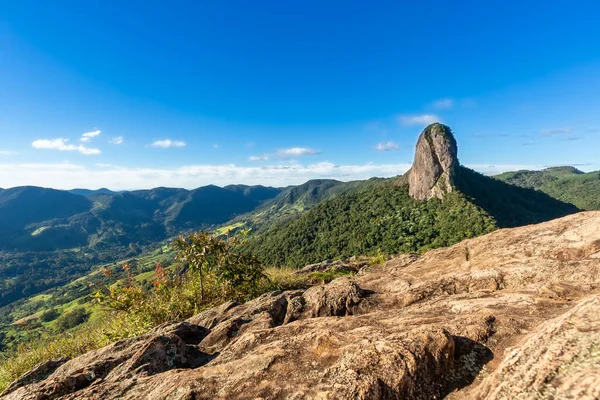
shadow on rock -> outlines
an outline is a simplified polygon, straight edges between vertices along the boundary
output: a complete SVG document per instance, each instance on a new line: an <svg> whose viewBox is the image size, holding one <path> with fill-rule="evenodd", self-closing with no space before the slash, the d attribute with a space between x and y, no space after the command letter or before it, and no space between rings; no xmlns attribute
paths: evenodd
<svg viewBox="0 0 600 400"><path fill-rule="evenodd" d="M493 352L489 348L482 344L467 337L461 336L453 336L455 344L454 359L455 364L451 376L448 377L448 385L442 393L444 397L456 390L459 390L473 383L478 374L483 370L484 366L494 358Z"/></svg>

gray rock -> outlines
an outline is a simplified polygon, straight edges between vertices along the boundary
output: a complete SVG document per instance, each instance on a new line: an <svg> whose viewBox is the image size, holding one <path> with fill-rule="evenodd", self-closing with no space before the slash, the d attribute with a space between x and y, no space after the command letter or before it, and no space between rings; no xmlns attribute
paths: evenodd
<svg viewBox="0 0 600 400"><path fill-rule="evenodd" d="M432 198L442 198L448 193L453 191L453 183L455 171L458 165L457 150L457 144L450 128L440 123L434 123L425 128L418 140L413 164L411 168L401 179L401 183L408 183L410 196L418 200L428 200Z"/></svg>

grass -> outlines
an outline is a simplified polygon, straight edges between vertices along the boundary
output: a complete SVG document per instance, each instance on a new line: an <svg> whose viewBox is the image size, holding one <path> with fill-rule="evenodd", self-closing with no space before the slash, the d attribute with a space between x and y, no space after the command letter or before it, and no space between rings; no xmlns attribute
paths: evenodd
<svg viewBox="0 0 600 400"><path fill-rule="evenodd" d="M75 357L91 350L100 348L110 343L111 339L104 334L105 328L104 323L90 323L77 329L63 333L57 337L49 337L40 341L34 341L28 344L22 344L14 351L8 354L2 354L2 358L0 358L0 392L4 391L9 384L40 363L45 361L57 359L63 357ZM106 321L112 320L107 317Z"/></svg>
<svg viewBox="0 0 600 400"><path fill-rule="evenodd" d="M46 226L45 227L41 227L36 229L36 230L31 233L31 236L36 236L40 234L44 231L50 227Z"/></svg>
<svg viewBox="0 0 600 400"><path fill-rule="evenodd" d="M265 275L270 279L272 286L273 284L272 290L290 290L309 287L311 283L307 276L297 274L297 269L291 268L280 268L270 267L265 269Z"/></svg>
<svg viewBox="0 0 600 400"><path fill-rule="evenodd" d="M330 271L318 272L314 272L308 275L308 279L310 279L313 283L320 284L326 284L339 277L353 275L351 272L340 270L328 270Z"/></svg>
<svg viewBox="0 0 600 400"><path fill-rule="evenodd" d="M219 235L224 235L231 231L233 232L236 229L245 226L245 222L240 222L236 223L221 227L216 230L215 233Z"/></svg>

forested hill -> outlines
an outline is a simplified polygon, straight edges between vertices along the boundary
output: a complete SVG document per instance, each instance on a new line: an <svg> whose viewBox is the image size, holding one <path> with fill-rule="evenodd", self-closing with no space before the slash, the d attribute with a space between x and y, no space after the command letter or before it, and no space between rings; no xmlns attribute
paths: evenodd
<svg viewBox="0 0 600 400"><path fill-rule="evenodd" d="M239 216L222 226L219 232L223 233L230 229L241 229L250 228L254 232L261 232L273 226L280 225L293 219L324 201L332 199L342 194L356 190L360 190L383 184L390 180L381 178L372 178L368 180L344 182L327 179L310 180L303 184L296 186L290 186L285 188L274 198L261 204L257 209Z"/></svg>
<svg viewBox="0 0 600 400"><path fill-rule="evenodd" d="M222 188L211 185L192 190L165 188L116 193L103 189L92 191L77 189L70 192L36 187L19 187L0 191L0 250L35 251L51 251L84 246L104 248L110 246L127 246L131 243L142 245L164 239L183 230L204 228L227 221L237 215L253 210L265 201L277 196L282 189L259 186L233 185Z"/></svg>
<svg viewBox="0 0 600 400"><path fill-rule="evenodd" d="M573 204L579 208L585 210L600 210L600 171L585 173L573 167L553 167L538 171L524 170L504 173L494 177L497 179L518 186L535 189L543 192L559 200Z"/></svg>
<svg viewBox="0 0 600 400"><path fill-rule="evenodd" d="M296 219L274 226L254 236L247 246L265 262L276 265L299 266L311 262L360 254L420 252L434 247L447 246L468 238L480 235L499 227L511 227L541 222L567 215L579 211L574 205L557 200L546 194L532 189L519 187L483 175L459 165L457 143L450 128L440 123L434 123L425 128L417 142L414 161L410 170L400 178L366 186L358 185L334 198L320 203Z"/></svg>
<svg viewBox="0 0 600 400"><path fill-rule="evenodd" d="M299 217L281 226L276 226L255 236L247 245L265 262L279 265L300 266L306 263L361 254L420 252L432 248L451 245L464 239L478 236L500 227L511 227L546 221L578 211L576 207L554 199L543 193L503 183L460 166L455 176L456 190L448 194L441 200L436 198L425 201L414 200L409 194L407 185L396 185L391 181L364 189L359 188L319 204Z"/></svg>
<svg viewBox="0 0 600 400"><path fill-rule="evenodd" d="M148 246L156 246L162 241L186 231L209 228L254 209L264 202L277 196L282 189L260 186L232 185L227 187L207 186L192 190L166 188L116 193L101 189L97 191L74 190L70 192L36 187L20 187L0 190L0 306L56 286L62 285L87 273L94 266L136 255Z"/></svg>

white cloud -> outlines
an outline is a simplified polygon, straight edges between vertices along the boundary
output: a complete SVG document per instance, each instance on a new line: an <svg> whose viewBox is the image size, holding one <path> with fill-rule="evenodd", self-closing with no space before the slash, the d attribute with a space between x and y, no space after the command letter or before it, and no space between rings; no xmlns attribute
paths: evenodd
<svg viewBox="0 0 600 400"><path fill-rule="evenodd" d="M165 139L163 140L158 140L152 143L153 148L154 147L166 148L177 147L182 147L186 146L186 143L182 141L175 140L173 141L169 139Z"/></svg>
<svg viewBox="0 0 600 400"><path fill-rule="evenodd" d="M38 149L50 149L62 151L78 151L85 155L94 155L102 153L99 149L92 148L88 148L82 145L76 145L68 143L69 139L60 138L55 139L40 139L36 140L32 143L32 147Z"/></svg>
<svg viewBox="0 0 600 400"><path fill-rule="evenodd" d="M562 127L564 128L559 128L545 129L541 131L542 135L547 136L569 136L573 134L574 132L574 128L568 127Z"/></svg>
<svg viewBox="0 0 600 400"><path fill-rule="evenodd" d="M124 140L122 136L118 136L120 137L115 137L109 140L109 143L112 144L118 144L116 145L122 144Z"/></svg>
<svg viewBox="0 0 600 400"><path fill-rule="evenodd" d="M92 148L87 148L83 146L80 145L76 150L85 155L96 155L101 153L102 152L98 149Z"/></svg>
<svg viewBox="0 0 600 400"><path fill-rule="evenodd" d="M315 155L320 153L320 152L310 148L298 147L295 147L291 148L278 150L277 155L284 158L289 157L301 156L308 155Z"/></svg>
<svg viewBox="0 0 600 400"><path fill-rule="evenodd" d="M166 169L152 168L138 168L111 166L100 168L89 168L69 163L43 164L0 164L0 187L7 187L30 185L67 189L74 187L107 187L114 190L140 189L162 186L193 188L209 184L224 185L239 183L244 184L260 184L274 186L283 186L303 183L310 179L331 178L345 181L370 178L374 176L391 177L404 173L410 168L410 164L387 164L339 165L328 162L322 162L307 165L296 163L243 167L232 165L192 165ZM483 173L491 174L522 169L541 169L549 166L539 165L497 165L482 164L468 166ZM585 170L597 170L599 165L587 165Z"/></svg>
<svg viewBox="0 0 600 400"><path fill-rule="evenodd" d="M420 115L402 115L398 117L399 122L403 125L409 126L412 125L427 125L431 124L435 122L439 122L442 120L438 116L431 114L424 114Z"/></svg>
<svg viewBox="0 0 600 400"><path fill-rule="evenodd" d="M401 147L396 143L391 141L386 142L378 143L374 148L375 150L380 151L392 151L397 150Z"/></svg>
<svg viewBox="0 0 600 400"><path fill-rule="evenodd" d="M80 139L80 141L84 142L88 142L93 138L99 135L100 135L101 131L99 130L96 130L92 131L84 133Z"/></svg>
<svg viewBox="0 0 600 400"><path fill-rule="evenodd" d="M32 185L65 189L76 187L108 187L114 190L140 189L162 186L193 188L209 184L224 185L237 183L250 184L260 184L272 186L284 186L303 183L311 179L331 178L345 181L359 179L366 179L374 176L387 177L398 175L406 171L411 166L407 164L392 164L338 165L328 162L307 165L295 163L244 167L233 165L192 165L166 169L120 167L116 166L99 168L60 163L54 164L0 164L0 187L8 187L24 185Z"/></svg>
<svg viewBox="0 0 600 400"><path fill-rule="evenodd" d="M443 98L435 101L431 103L431 107L438 109L449 109L453 108L454 104L454 100L450 98Z"/></svg>
<svg viewBox="0 0 600 400"><path fill-rule="evenodd" d="M270 159L271 158L267 155L264 155L260 156L251 156L247 159L250 161L266 161Z"/></svg>
<svg viewBox="0 0 600 400"><path fill-rule="evenodd" d="M551 165L531 164L496 164L498 165L490 164L471 164L466 166L485 175L496 175L501 173L510 171L529 170L539 170L551 167Z"/></svg>
<svg viewBox="0 0 600 400"><path fill-rule="evenodd" d="M4 150L0 150L0 156L4 156L17 155L18 153L12 151Z"/></svg>

